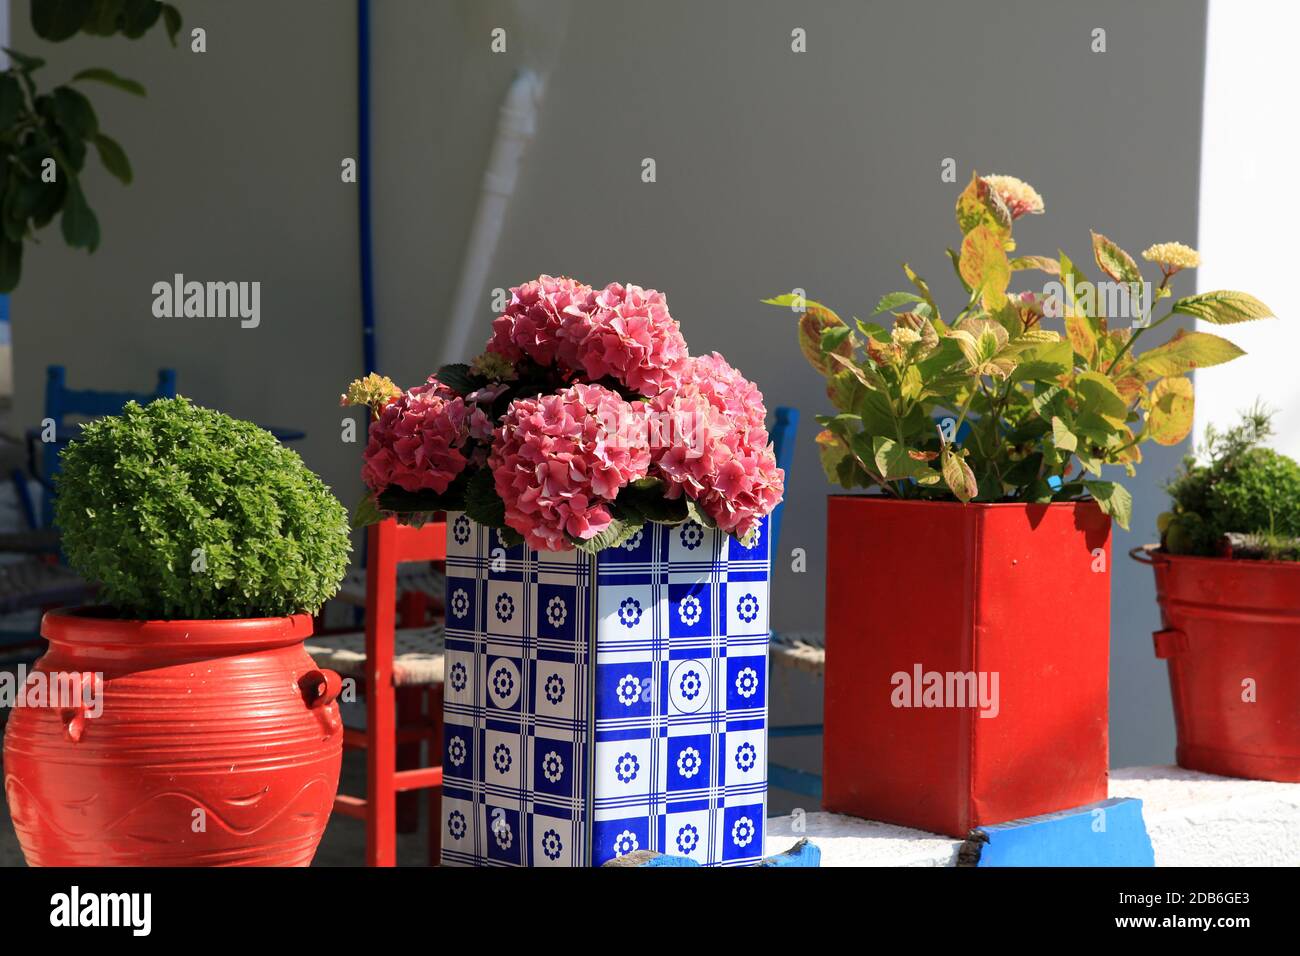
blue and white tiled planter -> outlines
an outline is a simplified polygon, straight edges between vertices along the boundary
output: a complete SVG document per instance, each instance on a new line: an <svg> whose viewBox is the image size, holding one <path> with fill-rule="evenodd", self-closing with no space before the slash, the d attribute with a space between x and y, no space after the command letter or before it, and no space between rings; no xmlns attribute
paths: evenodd
<svg viewBox="0 0 1300 956"><path fill-rule="evenodd" d="M594 866L636 849L649 849L714 865L748 865L763 858L765 808L769 559L766 521L744 544L693 522L678 526L648 525L625 545L593 556L504 547L498 533L455 513L448 516L447 602L442 863L449 865Z"/></svg>

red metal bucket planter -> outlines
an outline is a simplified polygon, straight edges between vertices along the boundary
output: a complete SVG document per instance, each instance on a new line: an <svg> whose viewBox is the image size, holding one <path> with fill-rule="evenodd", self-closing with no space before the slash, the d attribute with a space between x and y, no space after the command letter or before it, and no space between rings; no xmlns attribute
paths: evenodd
<svg viewBox="0 0 1300 956"><path fill-rule="evenodd" d="M38 686L66 689L54 707L50 698L12 710L4 745L5 793L27 863L40 866L309 865L330 816L341 764L342 726L334 699L340 689L338 674L318 669L301 645L312 629L309 616L241 620L133 621L108 618L89 611L67 610L46 614L41 631L51 644L28 680L28 699ZM68 696L66 688L91 690Z"/></svg>
<svg viewBox="0 0 1300 956"><path fill-rule="evenodd" d="M1177 733L1177 763L1187 768L1221 775L1300 783L1300 564L1171 555L1137 548L1130 554L1154 567L1163 628L1153 636L1156 656L1167 660Z"/></svg>
<svg viewBox="0 0 1300 956"><path fill-rule="evenodd" d="M972 828L1079 806L1107 797L1108 763L1107 712L1108 676L1110 521L1093 502L1033 505L903 501L865 496L830 496L828 510L828 542L824 764L824 806L830 810L964 838Z"/></svg>

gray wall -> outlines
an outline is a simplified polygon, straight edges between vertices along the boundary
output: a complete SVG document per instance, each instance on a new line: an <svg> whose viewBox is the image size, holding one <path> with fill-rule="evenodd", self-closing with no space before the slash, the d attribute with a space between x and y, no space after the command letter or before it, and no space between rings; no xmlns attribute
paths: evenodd
<svg viewBox="0 0 1300 956"><path fill-rule="evenodd" d="M958 291L942 248L955 240L952 205L960 186L939 181L940 161L1025 177L1045 195L1049 215L1020 224L1021 249L1088 260L1089 226L1133 250L1166 238L1194 242L1205 6L1176 0L1140 3L582 2L535 5L387 1L375 4L375 244L382 368L410 385L435 363L500 99L519 66L550 68L542 119L488 284L503 287L547 271L598 283L625 280L664 289L694 351L719 350L763 387L770 405L798 405L808 417L789 486L784 548L807 549L807 574L778 570L775 627L792 630L820 628L826 486L811 446L812 413L825 407L819 380L794 350L792 317L756 300L797 286L848 314L865 315L880 293L901 287L898 263L907 258L950 303ZM79 40L51 50L15 22L14 46L49 56L51 79L88 63L108 65L149 85L147 101L95 90L103 125L125 144L138 178L127 190L96 173L88 181L104 230L104 247L91 258L67 252L53 236L30 257L14 310L19 422L38 419L42 367L60 360L76 382L107 387L147 381L158 364L176 364L184 393L237 414L309 430L302 452L349 504L357 493L357 447L340 444L335 395L360 366L354 187L339 183L339 159L355 154L354 4L335 2L181 3L189 26L208 27L209 53L170 50L160 35L141 42ZM1116 765L1172 759L1172 723L1163 668L1150 654L1156 615L1149 573L1120 556L1152 535L1163 481L1181 451L1153 448L1137 481L1134 532L1115 536L1111 752ZM153 319L149 287L177 270L197 279L261 279L264 317L261 329L241 331L234 322ZM777 700L781 720L816 715L816 687ZM1069 610L1057 621L1025 622L1049 640L1069 639ZM863 573L887 573L891 558L863 544ZM508 29L508 53L491 54L487 34L496 25ZM1108 52L1090 53L1092 28L1106 28ZM807 30L808 53L790 52L792 28ZM642 158L656 159L658 182L641 183Z"/></svg>
<svg viewBox="0 0 1300 956"><path fill-rule="evenodd" d="M12 45L49 60L39 75L44 85L62 82L87 65L105 66L145 84L149 94L143 100L95 83L82 86L95 104L102 128L122 144L134 166L135 182L125 188L101 170L92 152L83 181L100 221L103 245L91 256L65 248L55 223L25 256L23 281L12 299L17 423L33 423L41 417L45 365L65 364L72 387L149 390L159 366L175 366L182 394L263 424L300 427L310 436L298 447L350 505L355 492L354 448L341 446L338 394L360 365L355 187L340 182L340 158L355 154L355 16L352 3L183 3L187 41L173 50L160 29L139 41L82 37L54 46L32 37L25 2L13 4ZM189 279L261 281L261 327L243 330L233 319L159 319L152 317L152 285L179 272ZM187 31L194 25L207 29L207 53L190 53Z"/></svg>

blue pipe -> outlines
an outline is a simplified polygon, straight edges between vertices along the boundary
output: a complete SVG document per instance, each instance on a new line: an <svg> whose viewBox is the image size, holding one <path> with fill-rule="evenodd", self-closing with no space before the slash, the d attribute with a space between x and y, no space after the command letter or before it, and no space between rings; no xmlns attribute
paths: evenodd
<svg viewBox="0 0 1300 956"><path fill-rule="evenodd" d="M370 172L370 0L358 0L357 10L358 74L358 174L360 268L364 373L377 371L377 346L374 304Z"/></svg>
<svg viewBox="0 0 1300 956"><path fill-rule="evenodd" d="M359 247L362 321L363 375L377 371L377 348L374 306L370 174L370 0L357 0L357 14L358 172ZM361 535L361 563L364 568L368 560L368 535ZM357 608L355 623L360 626L363 611ZM371 416L365 415L363 419L368 432Z"/></svg>

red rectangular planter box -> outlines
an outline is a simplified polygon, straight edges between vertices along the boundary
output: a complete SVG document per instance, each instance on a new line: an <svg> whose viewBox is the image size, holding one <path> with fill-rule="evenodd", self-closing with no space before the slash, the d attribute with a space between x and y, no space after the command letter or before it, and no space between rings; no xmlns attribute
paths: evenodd
<svg viewBox="0 0 1300 956"><path fill-rule="evenodd" d="M866 496L829 497L823 788L825 809L964 838L975 827L1078 806L1107 798L1110 521L1093 502L1034 505L906 501Z"/></svg>

